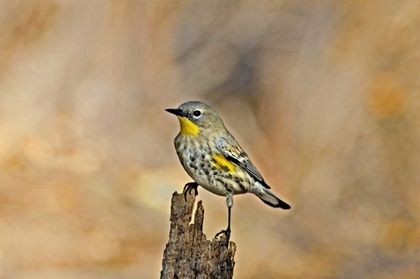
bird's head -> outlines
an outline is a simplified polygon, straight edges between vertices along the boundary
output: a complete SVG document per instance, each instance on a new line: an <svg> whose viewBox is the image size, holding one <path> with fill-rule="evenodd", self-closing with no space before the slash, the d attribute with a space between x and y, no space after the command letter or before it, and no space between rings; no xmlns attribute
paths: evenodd
<svg viewBox="0 0 420 279"><path fill-rule="evenodd" d="M196 135L200 133L202 134L207 132L214 133L221 129L225 129L223 122L216 111L213 108L206 104L198 101L190 101L180 105L177 109L166 109L167 112L174 114L177 116L180 122L181 130L181 134L186 135Z"/></svg>

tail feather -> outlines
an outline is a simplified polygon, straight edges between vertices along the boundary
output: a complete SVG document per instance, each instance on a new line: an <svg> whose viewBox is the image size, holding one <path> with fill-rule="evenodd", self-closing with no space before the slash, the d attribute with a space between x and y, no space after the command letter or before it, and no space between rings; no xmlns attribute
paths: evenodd
<svg viewBox="0 0 420 279"><path fill-rule="evenodd" d="M291 206L277 197L270 191L269 190L264 188L256 194L264 203L272 207L277 208L281 208L286 210L291 208Z"/></svg>

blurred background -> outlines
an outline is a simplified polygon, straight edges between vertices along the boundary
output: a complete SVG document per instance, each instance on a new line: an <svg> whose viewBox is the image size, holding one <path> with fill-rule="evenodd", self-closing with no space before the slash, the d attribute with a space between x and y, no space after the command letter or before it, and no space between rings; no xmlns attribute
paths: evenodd
<svg viewBox="0 0 420 279"><path fill-rule="evenodd" d="M141 1L117 0L68 1L64 0L0 0L0 278L158 278L164 249L169 233L169 205L172 192L181 190L190 179L179 164L173 145L179 126L177 119L163 110L190 100L204 101L216 108L230 130L248 153L274 191L293 207L288 212L271 209L252 195L236 196L233 211L233 241L237 243L235 278L373 278L420 278L420 2L416 0L323 0L231 0L145 0ZM225 199L200 190L199 195L206 210L204 231L210 239L227 225Z"/></svg>

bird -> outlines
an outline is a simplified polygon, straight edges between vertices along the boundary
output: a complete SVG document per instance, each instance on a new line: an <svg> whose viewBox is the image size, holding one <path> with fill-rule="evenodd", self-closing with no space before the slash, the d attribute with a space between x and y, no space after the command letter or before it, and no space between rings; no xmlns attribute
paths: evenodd
<svg viewBox="0 0 420 279"><path fill-rule="evenodd" d="M166 109L166 111L177 116L180 124L180 131L173 141L180 163L188 174L194 181L184 185L184 196L194 190L196 195L198 194L197 188L200 186L214 194L225 197L228 211L228 227L216 234L215 239L221 234L225 234L228 247L231 234L231 210L233 206L233 195L249 193L254 194L266 204L272 207L287 210L292 207L276 196L252 162L249 157L231 133L227 129L218 113L211 106L199 101L188 101L175 108Z"/></svg>

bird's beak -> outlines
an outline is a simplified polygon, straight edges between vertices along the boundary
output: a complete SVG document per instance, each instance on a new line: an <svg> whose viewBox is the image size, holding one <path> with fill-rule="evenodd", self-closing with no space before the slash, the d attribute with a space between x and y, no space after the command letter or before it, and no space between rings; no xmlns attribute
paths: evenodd
<svg viewBox="0 0 420 279"><path fill-rule="evenodd" d="M185 113L181 110L177 108L178 109L165 109L165 111L166 111L173 114L177 116L184 117L185 115Z"/></svg>

